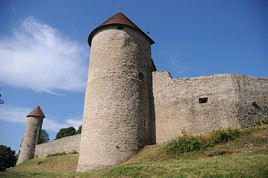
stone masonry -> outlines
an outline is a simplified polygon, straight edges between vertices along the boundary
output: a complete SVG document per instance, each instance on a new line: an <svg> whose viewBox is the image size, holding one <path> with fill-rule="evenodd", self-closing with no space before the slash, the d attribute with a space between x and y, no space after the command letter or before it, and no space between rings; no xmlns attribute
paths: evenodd
<svg viewBox="0 0 268 178"><path fill-rule="evenodd" d="M153 72L153 91L155 108L156 130L156 142L159 143L167 141L175 138L183 132L190 134L198 134L208 132L216 129L232 127L233 128L238 128L252 126L257 124L261 124L268 115L268 79L259 78L228 74L220 74L211 76L176 79L172 79L169 73L165 72Z"/></svg>
<svg viewBox="0 0 268 178"><path fill-rule="evenodd" d="M89 70L85 96L82 133L78 135L39 145L35 149L38 132L41 128L44 115L28 114L28 123L17 164L33 157L34 153L40 158L53 153L79 151L79 157L77 171L86 171L120 163L134 155L145 145L165 142L171 140L184 133L194 135L208 132L216 129L227 128L240 128L253 126L268 122L268 79L229 74L220 74L202 77L173 79L169 73L156 71L151 55L151 45L155 42L122 13L117 13L92 31L89 36L88 41L91 48Z"/></svg>
<svg viewBox="0 0 268 178"><path fill-rule="evenodd" d="M96 32L89 43L91 44L90 61L88 80L86 90L84 110L79 159L77 171L85 171L93 169L98 169L110 165L121 163L137 153L144 145L150 142L151 135L149 126L151 114L150 113L152 105L150 105L151 85L150 86L152 68L151 57L151 42L140 32L128 25L112 25L103 27ZM119 13L114 18L119 18L127 23L131 23L124 15Z"/></svg>
<svg viewBox="0 0 268 178"><path fill-rule="evenodd" d="M78 135L70 136L59 139L53 140L47 143L40 144L36 145L35 152L35 157L41 158L45 157L50 154L61 153L66 153L79 152L81 136L79 133Z"/></svg>
<svg viewBox="0 0 268 178"><path fill-rule="evenodd" d="M42 126L43 118L45 118L45 117L40 107L38 105L32 112L27 115L27 125L26 129L21 146L19 156L16 164L18 165L19 164L27 160L34 158L35 149Z"/></svg>
<svg viewBox="0 0 268 178"><path fill-rule="evenodd" d="M154 104L156 124L156 142L159 143L165 142L173 139L185 132L194 135L207 132L218 129L225 128L243 128L261 124L268 121L268 79L238 75L228 74L220 74L209 76L187 78L173 79L168 72L153 72L153 88ZM68 146L72 141L65 141L68 137L63 139L59 145L55 140L52 145L49 143L37 145L35 154L40 155L61 152L65 149L71 151L79 146L80 137L75 136L75 138L69 137L73 141L72 146ZM206 97L208 101L199 103L199 99L205 99Z"/></svg>
<svg viewBox="0 0 268 178"><path fill-rule="evenodd" d="M209 76L176 79L172 79L171 75L167 72L153 72L153 86L154 102L156 122L156 137L157 143L160 143L171 140L185 132L194 135L211 131L216 129L232 127L233 128L239 128L248 127L261 124L268 121L268 79L230 74L220 74ZM64 138L43 144L37 145L35 153L38 157L43 157L48 154L66 152L79 151L80 135L77 135ZM202 98L207 98L207 102L199 103Z"/></svg>

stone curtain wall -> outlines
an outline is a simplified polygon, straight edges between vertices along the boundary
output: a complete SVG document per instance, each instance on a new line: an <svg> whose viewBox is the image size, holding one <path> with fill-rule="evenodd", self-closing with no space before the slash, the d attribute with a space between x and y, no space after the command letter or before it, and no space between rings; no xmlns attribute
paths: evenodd
<svg viewBox="0 0 268 178"><path fill-rule="evenodd" d="M153 72L153 88L155 108L156 128L156 142L159 143L173 139L183 132L190 134L197 134L206 132L216 128L227 127L238 127L239 125L237 118L236 120L237 112L237 106L236 94L233 88L231 76L227 75L219 75L208 77L202 77L178 79L172 79L168 73ZM199 103L200 99L203 103Z"/></svg>
<svg viewBox="0 0 268 178"><path fill-rule="evenodd" d="M47 143L37 145L35 151L35 156L40 157L45 157L49 154L62 153L62 152L69 153L74 151L79 152L81 134L77 135L66 137L59 139L51 141Z"/></svg>
<svg viewBox="0 0 268 178"><path fill-rule="evenodd" d="M264 79L228 74L220 74L211 76L190 78L174 79L166 72L153 72L153 89L155 108L156 130L156 142L159 143L173 139L183 132L190 134L198 134L208 132L216 129L223 128L233 127L233 128L253 125L256 123L260 123L265 113L267 117L268 109L267 102L268 79Z"/></svg>
<svg viewBox="0 0 268 178"><path fill-rule="evenodd" d="M173 139L183 132L191 134L196 134L208 132L220 128L237 127L237 128L257 125L268 121L268 79L226 74L227 75L216 75L204 77L187 78L179 79L172 79L168 72L153 72L153 89L155 108L156 130L156 142L159 143ZM79 152L80 140L80 135L76 135L52 141L48 143L37 145L35 151L35 155L39 157L44 157L49 154L75 151ZM201 103L198 102L201 98Z"/></svg>

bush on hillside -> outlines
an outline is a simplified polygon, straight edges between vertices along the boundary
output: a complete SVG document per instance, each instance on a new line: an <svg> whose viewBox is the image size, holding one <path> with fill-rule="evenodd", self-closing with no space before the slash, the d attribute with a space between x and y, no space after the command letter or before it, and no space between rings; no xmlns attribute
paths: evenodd
<svg viewBox="0 0 268 178"><path fill-rule="evenodd" d="M59 153L52 153L47 155L47 157L60 156L66 155L66 152L61 152Z"/></svg>
<svg viewBox="0 0 268 178"><path fill-rule="evenodd" d="M238 137L240 133L238 129L220 129L222 130L217 130L207 135L193 136L189 136L185 134L183 136L179 137L175 140L171 141L168 145L167 153L173 155L178 155L183 153L196 151L203 150L209 147L212 147L218 144L225 143L229 141L233 140Z"/></svg>
<svg viewBox="0 0 268 178"><path fill-rule="evenodd" d="M2 145L0 145L0 171L4 171L7 168L12 167L16 164L16 160L15 151L13 150L10 149L12 148Z"/></svg>
<svg viewBox="0 0 268 178"><path fill-rule="evenodd" d="M211 134L212 141L216 144L225 143L238 137L239 135L239 131L238 129L234 129L228 128L230 129L224 129L213 131Z"/></svg>
<svg viewBox="0 0 268 178"><path fill-rule="evenodd" d="M175 140L174 140L168 144L168 152L172 153L173 154L178 154L195 151L207 148L207 147L211 145L208 143L200 137L192 136L184 136L180 137Z"/></svg>
<svg viewBox="0 0 268 178"><path fill-rule="evenodd" d="M64 128L60 129L56 136L56 139L59 139L64 137L71 136L76 134L76 131L74 127L67 127L69 128Z"/></svg>

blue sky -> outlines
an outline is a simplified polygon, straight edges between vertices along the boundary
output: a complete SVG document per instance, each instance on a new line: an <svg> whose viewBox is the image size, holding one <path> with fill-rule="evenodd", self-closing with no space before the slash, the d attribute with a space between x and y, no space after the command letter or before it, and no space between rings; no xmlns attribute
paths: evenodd
<svg viewBox="0 0 268 178"><path fill-rule="evenodd" d="M118 11L120 4L123 4L121 10L145 32L150 32L149 36L156 42L152 47L152 56L159 71L170 71L173 77L179 78L222 73L234 73L268 78L268 0L172 0L167 1L139 0L78 0L74 1L68 0L15 0L11 1L3 0L0 4L0 89L6 104L0 106L0 144L8 145L17 150L23 135L26 121L25 117L36 105L40 105L46 116L43 126L49 133L52 140L60 127L77 126L81 123L82 118L85 82L87 75L89 48L87 42L87 35L98 25Z"/></svg>

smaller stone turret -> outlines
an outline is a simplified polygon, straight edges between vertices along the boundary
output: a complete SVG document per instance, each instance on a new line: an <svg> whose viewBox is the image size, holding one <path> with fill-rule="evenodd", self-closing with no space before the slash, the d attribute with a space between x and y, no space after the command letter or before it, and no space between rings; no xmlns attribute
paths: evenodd
<svg viewBox="0 0 268 178"><path fill-rule="evenodd" d="M19 164L34 157L35 148L41 131L43 119L45 116L43 112L39 106L37 106L37 107L33 109L33 111L28 114L27 117L27 124L26 129L22 143L20 149L20 153L16 164L18 165Z"/></svg>

